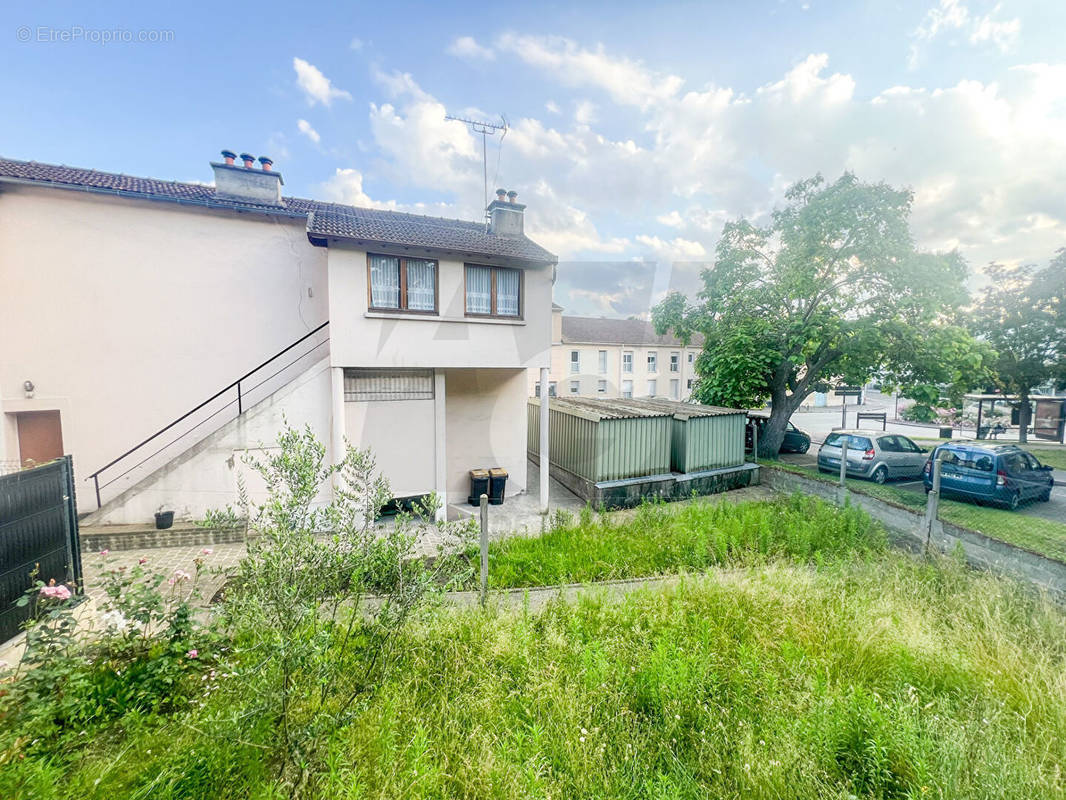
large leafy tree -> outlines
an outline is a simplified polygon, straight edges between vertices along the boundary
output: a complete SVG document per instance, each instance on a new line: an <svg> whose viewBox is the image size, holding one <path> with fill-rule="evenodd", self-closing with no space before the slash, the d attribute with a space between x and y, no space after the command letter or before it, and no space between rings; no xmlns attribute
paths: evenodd
<svg viewBox="0 0 1066 800"><path fill-rule="evenodd" d="M1049 266L1041 270L1031 264L1013 269L993 262L985 271L989 282L974 310L974 331L997 352L991 366L994 379L1001 391L1018 395L1020 408L1019 422L1021 442L1026 442L1030 416L1030 396L1035 388L1052 381L1066 384L1066 251L1061 250Z"/></svg>
<svg viewBox="0 0 1066 800"><path fill-rule="evenodd" d="M771 400L771 415L760 443L760 455L776 456L789 418L810 393L836 383L860 384L877 375L906 387L936 385L962 392L982 367L983 353L966 328L953 323L954 310L967 303L965 262L955 253L935 254L917 251L908 227L912 193L882 184L866 184L848 172L830 185L820 175L796 184L786 192L786 205L773 213L770 223L762 228L742 219L726 224L712 266L702 273L703 288L694 303L678 293L669 294L652 312L658 332L670 330L687 342L696 332L705 335L705 347L696 364L700 378L693 397L700 402L738 407L754 407Z"/></svg>

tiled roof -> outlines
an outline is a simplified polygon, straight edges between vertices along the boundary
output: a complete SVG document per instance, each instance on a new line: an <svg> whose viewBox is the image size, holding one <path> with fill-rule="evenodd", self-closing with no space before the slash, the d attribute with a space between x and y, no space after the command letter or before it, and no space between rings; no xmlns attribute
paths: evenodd
<svg viewBox="0 0 1066 800"><path fill-rule="evenodd" d="M635 319L619 319L576 317L563 315L562 320L562 343L615 344L641 346L681 346L680 340L671 335L657 335L650 321ZM700 334L695 334L689 345L702 348L704 337Z"/></svg>
<svg viewBox="0 0 1066 800"><path fill-rule="evenodd" d="M557 260L555 256L526 237L504 237L489 233L483 223L424 216L383 210L361 208L300 198L283 197L283 207L218 198L212 185L179 182L104 172L88 169L0 158L0 182L22 182L45 186L118 194L124 196L196 204L212 208L255 211L279 216L307 218L309 236L358 240L362 242L431 248L465 255L498 257L552 264Z"/></svg>

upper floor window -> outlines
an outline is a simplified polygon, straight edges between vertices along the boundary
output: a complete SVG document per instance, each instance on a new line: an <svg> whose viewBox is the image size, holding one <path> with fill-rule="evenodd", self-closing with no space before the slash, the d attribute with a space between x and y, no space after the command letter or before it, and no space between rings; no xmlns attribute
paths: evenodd
<svg viewBox="0 0 1066 800"><path fill-rule="evenodd" d="M694 354L693 352L689 352L687 358L689 364L692 364L694 361Z"/></svg>
<svg viewBox="0 0 1066 800"><path fill-rule="evenodd" d="M472 265L467 264L465 270L465 308L468 315L511 317L519 317L521 313L521 288L522 280L521 271L514 269Z"/></svg>
<svg viewBox="0 0 1066 800"><path fill-rule="evenodd" d="M680 354L676 352L672 352L670 355L670 372L678 372L680 367Z"/></svg>
<svg viewBox="0 0 1066 800"><path fill-rule="evenodd" d="M622 355L622 364L623 372L628 373L633 373L633 351L625 351Z"/></svg>
<svg viewBox="0 0 1066 800"><path fill-rule="evenodd" d="M579 351L575 350L570 352L570 373L577 373L580 371L579 364Z"/></svg>
<svg viewBox="0 0 1066 800"><path fill-rule="evenodd" d="M647 371L650 373L657 373L657 351L649 351L647 357Z"/></svg>
<svg viewBox="0 0 1066 800"><path fill-rule="evenodd" d="M370 310L395 310L425 313L435 313L437 309L437 262L431 260L369 254L368 259Z"/></svg>
<svg viewBox="0 0 1066 800"><path fill-rule="evenodd" d="M606 374L607 370L607 350L598 350L598 365L600 374Z"/></svg>

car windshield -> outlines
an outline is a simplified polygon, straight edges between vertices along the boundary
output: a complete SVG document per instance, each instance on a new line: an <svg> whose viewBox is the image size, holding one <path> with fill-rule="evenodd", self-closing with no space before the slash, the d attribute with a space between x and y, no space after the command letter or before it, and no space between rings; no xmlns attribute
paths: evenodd
<svg viewBox="0 0 1066 800"><path fill-rule="evenodd" d="M872 449L872 443L869 438L860 436L837 433L832 433L824 441L824 446L835 447L840 447L842 439L847 438L849 443L847 445L850 450L864 450Z"/></svg>

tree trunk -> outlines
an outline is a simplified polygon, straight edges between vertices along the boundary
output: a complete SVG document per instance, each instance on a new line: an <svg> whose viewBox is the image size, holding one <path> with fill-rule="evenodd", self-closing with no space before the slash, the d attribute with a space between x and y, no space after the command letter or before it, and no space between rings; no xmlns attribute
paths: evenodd
<svg viewBox="0 0 1066 800"><path fill-rule="evenodd" d="M1029 398L1030 389L1026 386L1019 394L1020 405L1019 412L1019 443L1026 444L1028 440L1028 429L1031 419L1031 406Z"/></svg>
<svg viewBox="0 0 1066 800"><path fill-rule="evenodd" d="M789 397L782 389L773 393L771 413L767 423L760 432L758 452L759 457L764 458L776 459L783 441L788 421L803 398L800 394Z"/></svg>

